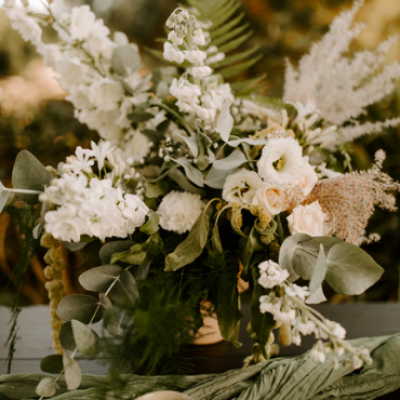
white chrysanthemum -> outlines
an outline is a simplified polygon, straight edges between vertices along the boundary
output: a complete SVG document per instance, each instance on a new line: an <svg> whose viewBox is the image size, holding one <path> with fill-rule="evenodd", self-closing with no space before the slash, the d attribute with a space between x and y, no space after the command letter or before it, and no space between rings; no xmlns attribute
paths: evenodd
<svg viewBox="0 0 400 400"><path fill-rule="evenodd" d="M228 176L225 182L223 191L222 195L223 199L229 202L233 202L236 201L242 204L248 204L252 202L258 188L262 183L262 181L258 174L253 171L243 169L233 174Z"/></svg>
<svg viewBox="0 0 400 400"><path fill-rule="evenodd" d="M302 156L302 148L297 141L291 138L278 138L269 140L267 144L264 146L261 157L257 164L259 175L263 178L265 182L276 185L285 186L294 182L295 182L303 168L305 161Z"/></svg>
<svg viewBox="0 0 400 400"><path fill-rule="evenodd" d="M160 216L160 225L163 229L176 232L180 234L190 231L203 210L205 206L199 195L183 192L172 191L164 197L156 213Z"/></svg>

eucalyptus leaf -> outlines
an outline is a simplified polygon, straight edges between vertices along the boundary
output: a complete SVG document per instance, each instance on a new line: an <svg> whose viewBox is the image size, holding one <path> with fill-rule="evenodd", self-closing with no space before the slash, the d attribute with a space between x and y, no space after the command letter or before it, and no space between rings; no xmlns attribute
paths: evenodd
<svg viewBox="0 0 400 400"><path fill-rule="evenodd" d="M61 327L61 329L59 335L60 342L63 349L70 350L68 351L73 351L77 348L73 335L71 321L66 321Z"/></svg>
<svg viewBox="0 0 400 400"><path fill-rule="evenodd" d="M112 288L110 292L110 296L114 303L120 307L125 308L130 308L134 307L139 297L139 293L136 282L132 275L128 270L124 270L119 277L115 284Z"/></svg>
<svg viewBox="0 0 400 400"><path fill-rule="evenodd" d="M157 213L151 210L150 210L148 214L147 215L147 221L140 229L141 232L147 234L147 235L151 235L155 233L159 230L159 217Z"/></svg>
<svg viewBox="0 0 400 400"><path fill-rule="evenodd" d="M39 223L40 224L37 224L33 230L33 237L37 240L40 236L44 226L45 220L44 218L46 213L47 213L49 207L49 203L46 202L42 204L41 215L41 219ZM1 203L0 205L0 213L1 211ZM1 200L1 193L0 195L0 202Z"/></svg>
<svg viewBox="0 0 400 400"><path fill-rule="evenodd" d="M244 138L240 138L242 139L237 139L229 141L228 140L228 145L233 146L231 147L236 147L243 143L244 143L248 144L252 146L261 145L265 145L267 144L267 140L265 139L258 139Z"/></svg>
<svg viewBox="0 0 400 400"><path fill-rule="evenodd" d="M0 213L2 212L4 208L8 203L10 198L14 198L14 193L9 192L2 184L0 181Z"/></svg>
<svg viewBox="0 0 400 400"><path fill-rule="evenodd" d="M40 363L40 367L41 371L48 373L58 374L62 372L63 368L63 366L62 355L58 354L53 354L43 358Z"/></svg>
<svg viewBox="0 0 400 400"><path fill-rule="evenodd" d="M79 276L79 281L83 288L89 291L96 292L103 292L107 291L113 282L119 277L123 270L123 268L117 265L104 265L98 267L92 268L86 271Z"/></svg>
<svg viewBox="0 0 400 400"><path fill-rule="evenodd" d="M190 192L188 193L198 194L203 197L205 195L205 191L191 184L187 178L183 173L183 172L178 169L174 169L169 173L168 177L174 181L185 191Z"/></svg>
<svg viewBox="0 0 400 400"><path fill-rule="evenodd" d="M232 130L234 122L230 112L231 101L228 98L223 104L219 115L217 121L217 125L216 130L220 133L222 141L228 142L230 134Z"/></svg>
<svg viewBox="0 0 400 400"><path fill-rule="evenodd" d="M189 233L186 239L178 245L173 253L167 255L165 262L165 271L175 271L182 267L191 263L201 254L207 242L209 231L209 217L203 212L199 217Z"/></svg>
<svg viewBox="0 0 400 400"><path fill-rule="evenodd" d="M76 243L72 242L68 242L62 241L62 244L69 250L74 252L82 250L88 243L89 242L78 242Z"/></svg>
<svg viewBox="0 0 400 400"><path fill-rule="evenodd" d="M127 117L130 121L135 122L145 122L155 117L154 116L152 113L147 112L143 110L137 109L138 110L134 110L127 115Z"/></svg>
<svg viewBox="0 0 400 400"><path fill-rule="evenodd" d="M117 241L109 242L104 244L101 248L99 254L101 261L103 265L111 264L112 255L114 254L123 252L131 248L134 244L134 242L129 240L119 240Z"/></svg>
<svg viewBox="0 0 400 400"><path fill-rule="evenodd" d="M309 296L308 297L305 302L307 304L319 304L323 302L328 301L323 292L322 286L322 284L316 291Z"/></svg>
<svg viewBox="0 0 400 400"><path fill-rule="evenodd" d="M50 397L54 396L59 388L59 386L55 382L53 378L43 378L39 383L36 389L36 394L41 397Z"/></svg>
<svg viewBox="0 0 400 400"><path fill-rule="evenodd" d="M94 314L97 309L98 304L98 300L92 296L80 294L76 294L74 295L69 295L61 299L60 303L57 309L57 315L65 321L77 320L83 323L88 324L92 319ZM92 322L98 322L102 317L102 312L100 308Z"/></svg>
<svg viewBox="0 0 400 400"><path fill-rule="evenodd" d="M121 329L119 321L118 315L112 303L109 298L100 292L99 297L101 303L105 309L106 313L104 317L104 325L107 331L113 335L119 336L121 333Z"/></svg>
<svg viewBox="0 0 400 400"><path fill-rule="evenodd" d="M209 172L204 182L205 184L206 185L212 188L219 189L223 189L227 176L228 176L238 171L240 169L226 170L219 170L213 167L212 167Z"/></svg>
<svg viewBox="0 0 400 400"><path fill-rule="evenodd" d="M114 51L112 57L112 65L115 73L121 76L126 76L129 72L133 72L140 68L141 64L141 60L138 48L135 44L128 44L117 47Z"/></svg>
<svg viewBox="0 0 400 400"><path fill-rule="evenodd" d="M235 149L228 157L218 160L217 160L213 163L213 167L218 170L232 170L239 167L248 161L242 151L238 149Z"/></svg>
<svg viewBox="0 0 400 400"><path fill-rule="evenodd" d="M326 259L323 246L321 242L320 247L320 249L316 265L312 275L311 278L309 285L309 290L310 294L312 294L316 292L321 286L323 281L324 281L328 266L327 267Z"/></svg>
<svg viewBox="0 0 400 400"><path fill-rule="evenodd" d="M214 251L218 253L223 253L223 248L220 236L219 229L217 225L214 225L212 232L212 246Z"/></svg>
<svg viewBox="0 0 400 400"><path fill-rule="evenodd" d="M165 139L165 137L163 133L156 130L146 129L139 131L144 135L152 142L156 144L160 142L161 140Z"/></svg>
<svg viewBox="0 0 400 400"><path fill-rule="evenodd" d="M82 373L81 368L78 362L70 356L67 350L64 350L62 359L64 368L64 374L66 383L68 390L75 390L80 386L82 378Z"/></svg>
<svg viewBox="0 0 400 400"><path fill-rule="evenodd" d="M43 192L45 187L50 185L53 178L52 174L27 150L22 150L17 156L15 162L12 175L12 181L14 189L20 189L41 191ZM19 198L26 203L33 205L39 203L38 196L39 195L18 193Z"/></svg>
<svg viewBox="0 0 400 400"><path fill-rule="evenodd" d="M86 325L76 320L72 320L71 324L73 335L78 351L86 355L95 355L98 351L97 344L98 340L98 336Z"/></svg>
<svg viewBox="0 0 400 400"><path fill-rule="evenodd" d="M199 148L198 139L196 135L190 136L186 136L179 134L176 135L183 140L187 145L188 146L190 151L195 158L197 158L199 153Z"/></svg>
<svg viewBox="0 0 400 400"><path fill-rule="evenodd" d="M148 272L150 268L151 262L149 261L142 265L138 266L137 266L134 268L132 273L135 280L135 281L139 281L144 280L147 278Z"/></svg>
<svg viewBox="0 0 400 400"><path fill-rule="evenodd" d="M191 181L197 185L197 186L202 187L204 186L204 179L202 173L194 166L184 157L179 158L175 160L174 158L173 160L184 168L186 175L190 181Z"/></svg>

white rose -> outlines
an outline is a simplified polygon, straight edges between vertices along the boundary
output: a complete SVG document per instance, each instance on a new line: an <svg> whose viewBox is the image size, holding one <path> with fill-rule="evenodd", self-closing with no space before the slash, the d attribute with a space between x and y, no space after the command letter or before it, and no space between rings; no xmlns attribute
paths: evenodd
<svg viewBox="0 0 400 400"><path fill-rule="evenodd" d="M262 183L261 179L255 171L249 171L245 169L241 169L241 170L227 177L225 182L222 196L225 201L232 202L236 201L242 204L248 204L252 202L258 188Z"/></svg>
<svg viewBox="0 0 400 400"><path fill-rule="evenodd" d="M268 141L268 143L264 146L261 157L257 164L259 175L263 178L265 182L275 185L284 186L295 182L303 168L305 161L302 156L302 148L297 141L291 138L276 138Z"/></svg>
<svg viewBox="0 0 400 400"><path fill-rule="evenodd" d="M307 234L311 236L324 236L324 222L326 218L326 214L323 212L318 200L308 205L302 206L301 205L294 208L293 213L287 218L289 225L290 232L293 234L303 233Z"/></svg>
<svg viewBox="0 0 400 400"><path fill-rule="evenodd" d="M318 177L313 168L309 163L305 163L305 164L296 181L294 184L300 186L305 196L308 196L311 192L318 181Z"/></svg>
<svg viewBox="0 0 400 400"><path fill-rule="evenodd" d="M285 197L283 189L277 186L273 186L266 183L261 186L257 191L254 198L252 203L257 206L260 206L272 215L276 215L288 209L288 204Z"/></svg>

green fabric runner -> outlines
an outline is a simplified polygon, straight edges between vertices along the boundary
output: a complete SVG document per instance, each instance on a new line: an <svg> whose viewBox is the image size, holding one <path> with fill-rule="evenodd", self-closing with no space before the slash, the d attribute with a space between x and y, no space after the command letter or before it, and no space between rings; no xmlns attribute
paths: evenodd
<svg viewBox="0 0 400 400"><path fill-rule="evenodd" d="M152 377L133 375L121 375L127 384L121 389L110 389L110 377L106 376L84 375L79 390L67 391L64 378L60 378L58 382L61 386L53 400L94 400L100 397L99 390L105 395L105 399L110 400L134 398L145 393L161 390L174 390L183 392L195 400L284 400L291 399L314 400L336 399L347 400L371 400L400 388L400 334L391 336L358 339L350 341L354 346L362 346L370 350L373 361L373 365L367 365L355 372L351 366L345 367L341 365L336 371L332 369L332 355L328 355L325 363L321 364L311 359L310 352L295 358L272 359L240 370L234 370L221 374L189 376L156 376ZM39 381L49 375L39 374L13 374L0 376L0 400L18 400L36 398L35 389ZM343 360L344 355L337 359Z"/></svg>

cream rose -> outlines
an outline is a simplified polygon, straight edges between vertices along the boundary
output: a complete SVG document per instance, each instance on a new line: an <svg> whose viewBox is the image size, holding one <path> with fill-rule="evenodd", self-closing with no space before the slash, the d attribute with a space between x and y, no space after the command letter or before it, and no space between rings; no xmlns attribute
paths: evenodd
<svg viewBox="0 0 400 400"><path fill-rule="evenodd" d="M272 215L276 215L288 209L288 205L282 188L265 183L257 191L253 200L253 205L260 206Z"/></svg>
<svg viewBox="0 0 400 400"><path fill-rule="evenodd" d="M323 212L318 200L308 205L302 206L301 205L294 208L293 213L287 218L291 234L305 233L311 236L324 236L324 222L326 218L326 214Z"/></svg>
<svg viewBox="0 0 400 400"><path fill-rule="evenodd" d="M294 184L300 186L305 196L308 196L311 192L318 181L318 177L314 170L312 166L307 162L305 164L296 181Z"/></svg>
<svg viewBox="0 0 400 400"><path fill-rule="evenodd" d="M242 168L241 170L227 177L225 182L222 196L225 201L232 202L236 201L242 204L248 204L252 202L258 188L262 183L261 179L256 172L247 170Z"/></svg>

